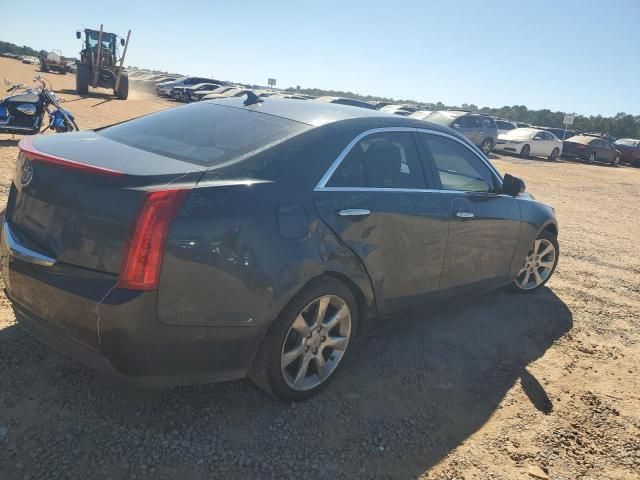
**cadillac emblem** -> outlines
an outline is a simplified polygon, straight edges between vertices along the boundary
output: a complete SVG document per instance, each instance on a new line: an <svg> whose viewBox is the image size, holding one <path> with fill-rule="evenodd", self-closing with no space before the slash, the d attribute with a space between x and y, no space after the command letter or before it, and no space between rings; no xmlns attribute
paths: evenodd
<svg viewBox="0 0 640 480"><path fill-rule="evenodd" d="M22 165L20 180L21 186L24 187L28 186L31 182L33 178L33 170L32 161L25 159Z"/></svg>

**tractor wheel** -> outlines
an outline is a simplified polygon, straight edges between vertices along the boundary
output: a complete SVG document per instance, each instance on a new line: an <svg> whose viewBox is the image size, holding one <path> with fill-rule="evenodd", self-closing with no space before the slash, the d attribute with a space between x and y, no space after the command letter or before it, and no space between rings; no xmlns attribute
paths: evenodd
<svg viewBox="0 0 640 480"><path fill-rule="evenodd" d="M88 88L90 81L90 70L89 65L79 64L77 65L76 80L76 89L78 94L82 95L86 95L88 92Z"/></svg>
<svg viewBox="0 0 640 480"><path fill-rule="evenodd" d="M126 74L122 74L124 75L121 75L119 87L117 92L114 91L114 93L117 97L118 99L125 100L128 98L129 88L129 82L128 77Z"/></svg>

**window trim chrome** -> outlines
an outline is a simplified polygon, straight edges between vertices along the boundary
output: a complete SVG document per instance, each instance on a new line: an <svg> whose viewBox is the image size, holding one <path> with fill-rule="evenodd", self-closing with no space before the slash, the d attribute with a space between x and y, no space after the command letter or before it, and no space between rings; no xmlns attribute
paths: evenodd
<svg viewBox="0 0 640 480"><path fill-rule="evenodd" d="M436 135L448 138L455 141L466 148L480 159L498 179L501 185L503 181L502 177L492 164L488 161L480 151L473 148L453 135L443 132L423 128L409 127L383 127L381 128L369 129L359 134L344 148L322 177L314 189L314 191L360 191L364 192L381 191L436 193L475 194L486 194L501 195L494 192L480 192L438 189L385 188L367 187L327 187L326 185L351 150L359 141L368 136L379 133L394 132L399 132L422 133Z"/></svg>

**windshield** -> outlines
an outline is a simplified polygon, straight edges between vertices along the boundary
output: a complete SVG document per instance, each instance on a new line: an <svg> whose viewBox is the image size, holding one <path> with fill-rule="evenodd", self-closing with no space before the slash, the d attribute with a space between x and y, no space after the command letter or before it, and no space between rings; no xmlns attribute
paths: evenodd
<svg viewBox="0 0 640 480"><path fill-rule="evenodd" d="M280 141L301 132L310 127L301 123L253 111L204 102L185 107L167 110L102 129L98 134L115 141L137 148L176 159L208 167L212 167Z"/></svg>

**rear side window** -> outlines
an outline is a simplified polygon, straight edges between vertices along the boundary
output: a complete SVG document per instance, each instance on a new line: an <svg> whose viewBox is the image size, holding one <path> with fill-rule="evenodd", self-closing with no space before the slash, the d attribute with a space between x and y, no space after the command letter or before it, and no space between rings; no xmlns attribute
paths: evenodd
<svg viewBox="0 0 640 480"><path fill-rule="evenodd" d="M469 149L457 142L448 138L434 135L423 134L421 136L425 141L432 158L434 166L440 179L442 189L473 192L490 192L495 190L494 178L488 166L475 154Z"/></svg>
<svg viewBox="0 0 640 480"><path fill-rule="evenodd" d="M334 187L406 188L413 189L422 189L426 188L424 176L418 153L411 132L385 132L367 136L358 142L349 152L333 175L327 186Z"/></svg>
<svg viewBox="0 0 640 480"><path fill-rule="evenodd" d="M479 120L483 128L497 128L493 119L489 117L479 117Z"/></svg>
<svg viewBox="0 0 640 480"><path fill-rule="evenodd" d="M96 132L107 138L133 147L180 160L208 167L212 167L285 139L309 128L305 124L253 111L208 103L196 103L185 107L173 108L106 128Z"/></svg>

